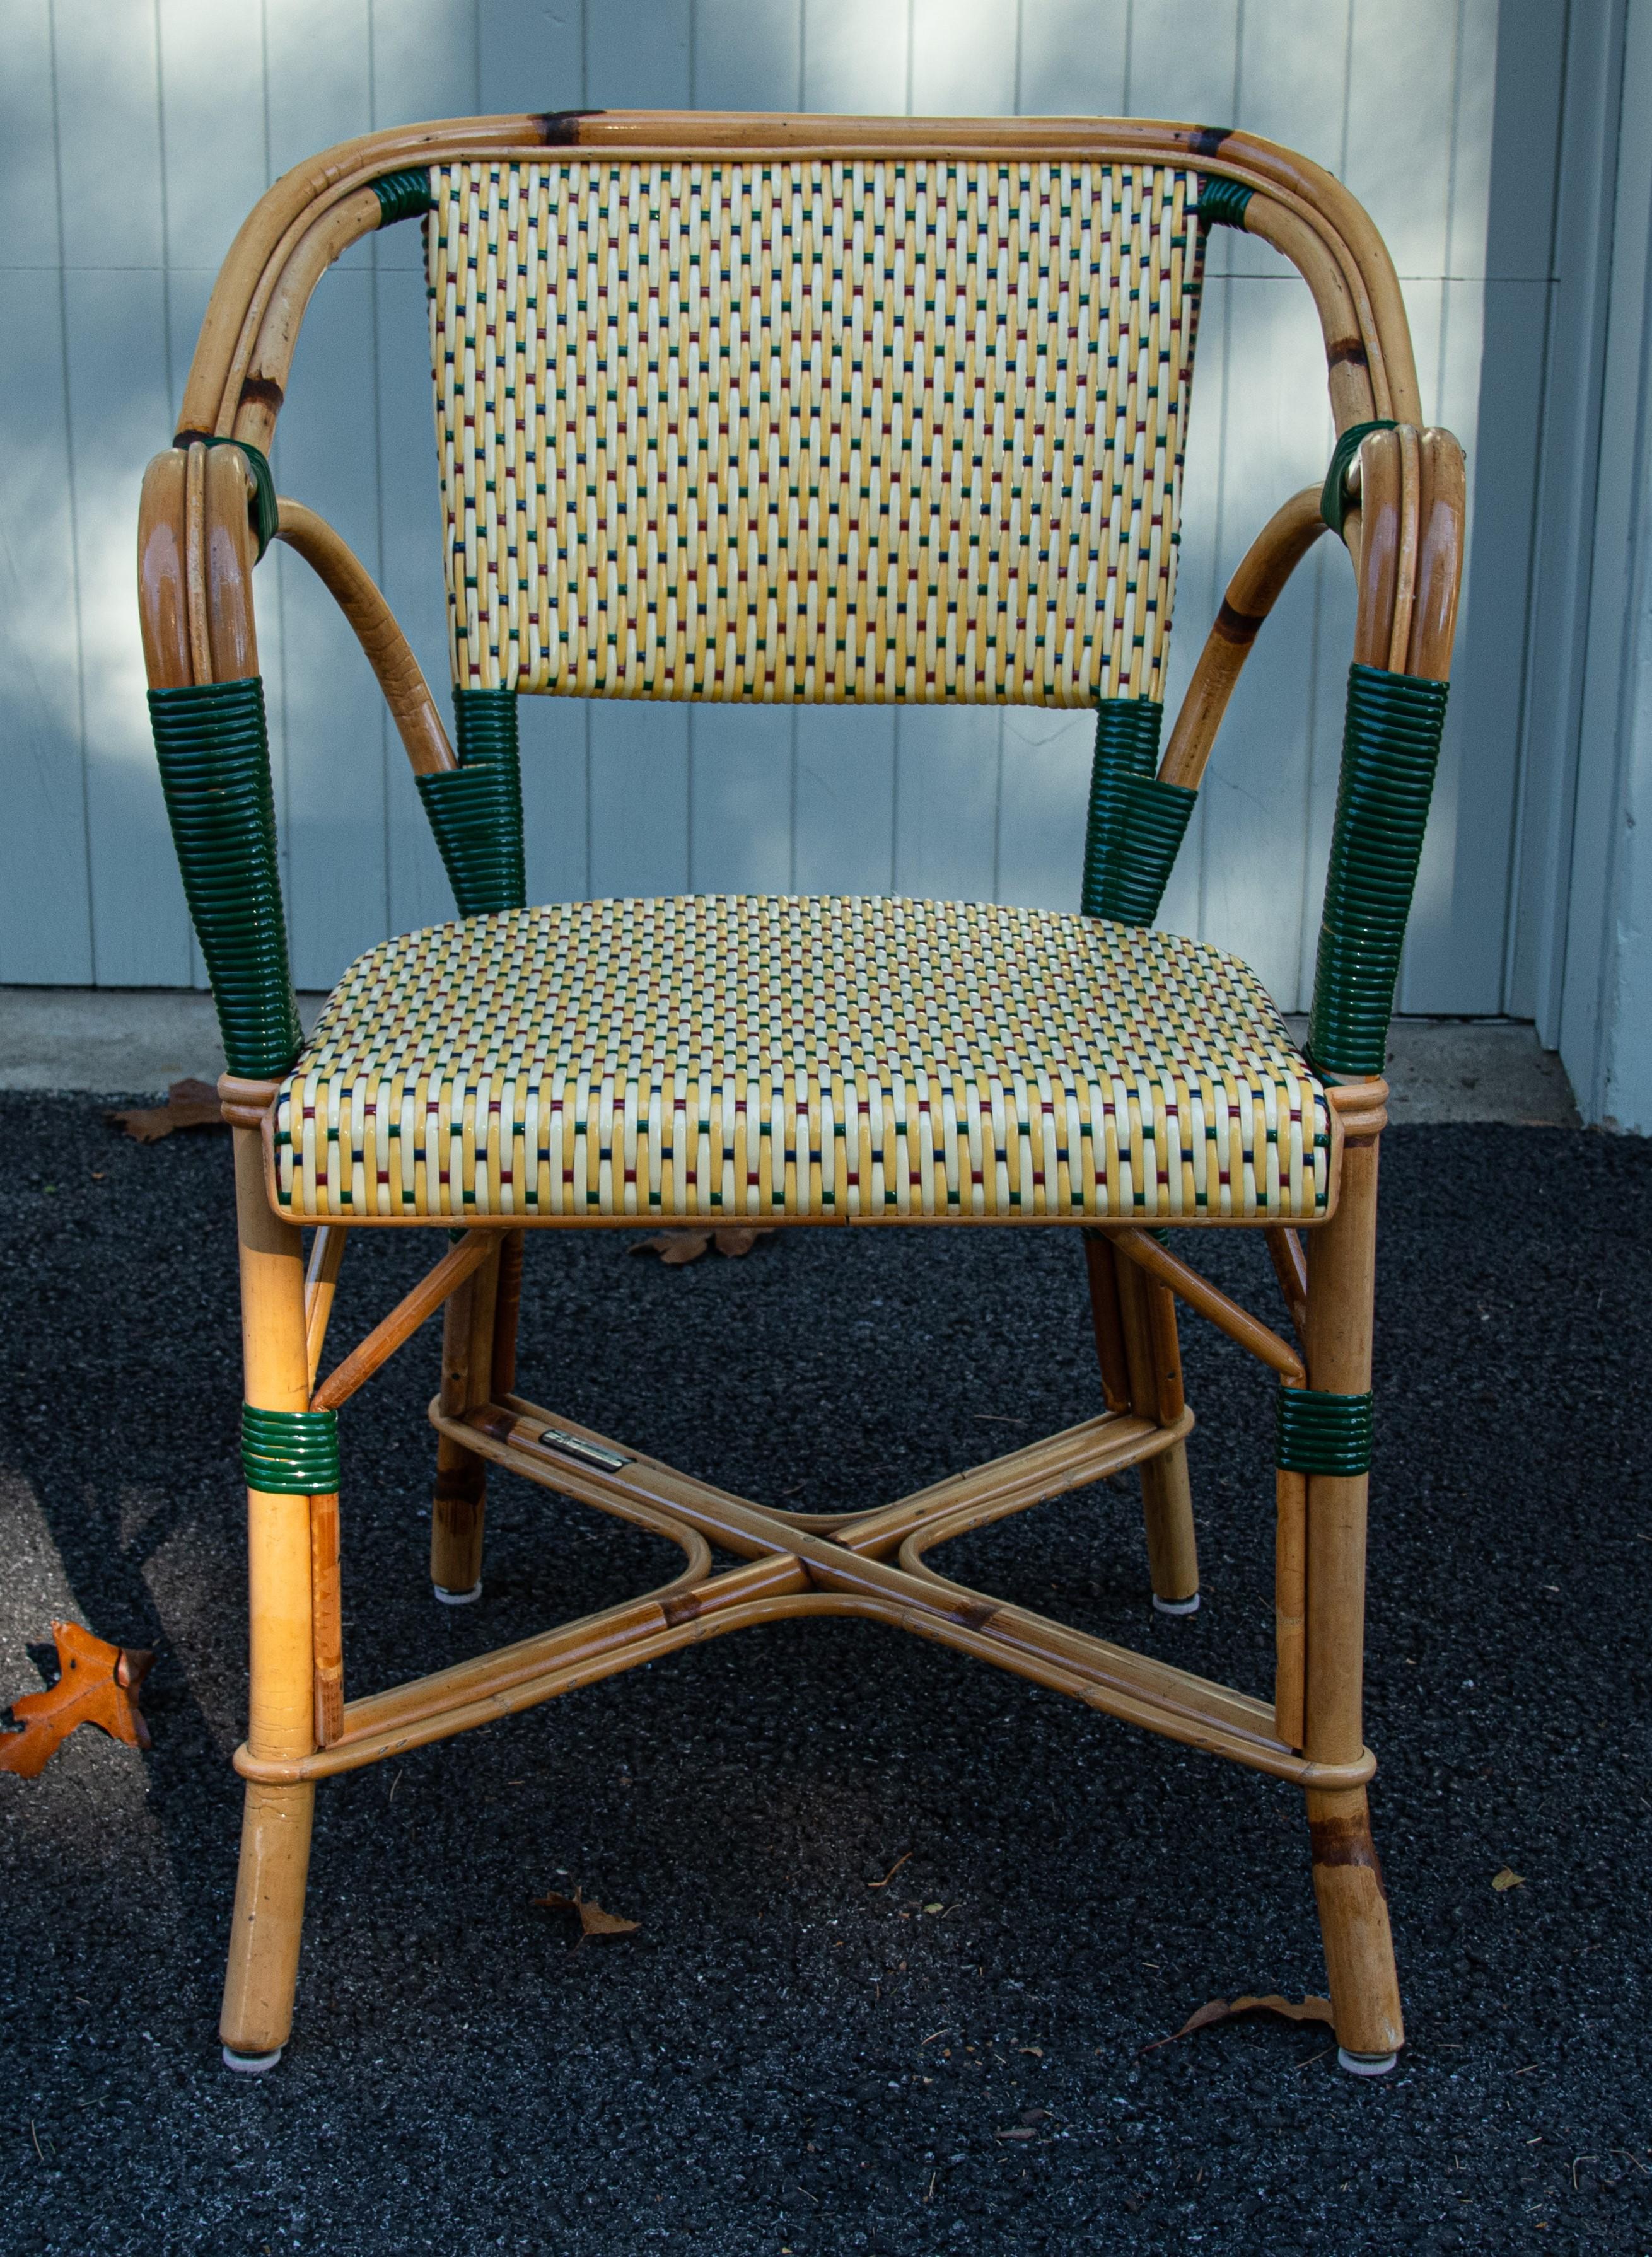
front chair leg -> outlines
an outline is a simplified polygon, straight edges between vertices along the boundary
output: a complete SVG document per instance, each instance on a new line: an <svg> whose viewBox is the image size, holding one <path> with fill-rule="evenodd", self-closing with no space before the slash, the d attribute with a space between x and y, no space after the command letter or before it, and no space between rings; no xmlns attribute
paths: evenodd
<svg viewBox="0 0 1652 2257"><path fill-rule="evenodd" d="M1379 2074L1391 2068L1405 2036L1387 1904L1364 1788L1307 1795L1315 1886L1341 2063L1354 2074ZM1337 1764L1358 1761L1363 1748L1363 1652L1368 1475L1315 1470L1308 1467L1307 1650L1304 1745L1310 1760ZM1311 1393L1295 1397L1323 1421L1353 1423L1371 1389L1378 1138L1351 1136L1344 1148L1340 1203L1334 1219L1311 1235L1308 1262L1308 1357Z"/></svg>
<svg viewBox="0 0 1652 2257"><path fill-rule="evenodd" d="M311 1836L315 1786L248 1784L221 2028L226 2064L254 2072L273 2066L290 2034ZM250 1656L249 1748L255 1756L287 1757L308 1755L314 1747L315 1694L309 1497L248 1487ZM283 1414L307 1411L308 1392L301 1232L274 1217L266 1202L260 1139L256 1131L237 1127L234 1132L246 1403L254 1410Z"/></svg>
<svg viewBox="0 0 1652 2257"><path fill-rule="evenodd" d="M441 1402L443 1414L453 1419L489 1400L493 1391L496 1349L502 1350L514 1365L515 1306L520 1287L521 1234L513 1234L503 1248L497 1248L450 1295L444 1306ZM437 1438L437 1468L432 1509L430 1570L435 1597L446 1605L464 1605L479 1598L486 1507L486 1462L447 1436Z"/></svg>

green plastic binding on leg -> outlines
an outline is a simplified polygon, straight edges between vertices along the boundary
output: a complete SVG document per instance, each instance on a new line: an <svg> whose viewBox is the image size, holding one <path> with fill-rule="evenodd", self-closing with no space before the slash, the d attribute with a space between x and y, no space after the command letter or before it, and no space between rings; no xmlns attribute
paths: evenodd
<svg viewBox="0 0 1652 2257"><path fill-rule="evenodd" d="M293 1065L302 1039L289 969L279 875L262 681L257 676L239 681L151 690L148 699L162 787L190 913L213 990L230 1072L251 1079L279 1078Z"/></svg>
<svg viewBox="0 0 1652 2257"><path fill-rule="evenodd" d="M286 1412L259 1409L244 1403L242 1417L242 1462L247 1486L270 1495L333 1495L340 1488L337 1413L333 1411Z"/></svg>
<svg viewBox="0 0 1652 2257"><path fill-rule="evenodd" d="M1245 223L1245 213L1253 193L1251 188L1225 177L1201 175L1198 194L1198 216L1203 226L1225 225L1243 230Z"/></svg>
<svg viewBox="0 0 1652 2257"><path fill-rule="evenodd" d="M1342 763L1306 1052L1316 1069L1353 1079L1381 1074L1401 947L1413 896L1441 742L1448 685L1356 663L1351 669Z"/></svg>
<svg viewBox="0 0 1652 2257"><path fill-rule="evenodd" d="M462 918L525 907L526 884L515 693L508 690L454 690L458 768L415 779Z"/></svg>
<svg viewBox="0 0 1652 2257"><path fill-rule="evenodd" d="M1154 918L1195 803L1195 792L1156 779L1162 707L1153 700L1103 700L1099 705L1088 818L1081 904L1083 913L1139 925L1150 924Z"/></svg>
<svg viewBox="0 0 1652 2257"><path fill-rule="evenodd" d="M409 217L421 216L434 207L427 169L404 169L382 176L372 184L381 208L380 230Z"/></svg>
<svg viewBox="0 0 1652 2257"><path fill-rule="evenodd" d="M1372 1400L1371 1394L1349 1395L1280 1386L1277 1393L1277 1464L1280 1469L1310 1475L1355 1476L1370 1470Z"/></svg>

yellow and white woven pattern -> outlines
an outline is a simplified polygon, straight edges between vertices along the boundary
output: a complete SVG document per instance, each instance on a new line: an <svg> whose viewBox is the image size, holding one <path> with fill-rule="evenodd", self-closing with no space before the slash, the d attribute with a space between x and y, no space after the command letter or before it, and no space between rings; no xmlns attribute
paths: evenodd
<svg viewBox="0 0 1652 2257"><path fill-rule="evenodd" d="M1252 974L1237 960L1180 937L1072 915L995 906L873 898L740 896L600 901L510 911L403 935L362 956L344 976L279 1095L274 1122L276 1198L301 1216L813 1217L820 1220L1310 1217L1325 1211L1330 1134L1325 1094Z"/></svg>
<svg viewBox="0 0 1652 2257"><path fill-rule="evenodd" d="M1092 703L1100 697L1159 699L1173 592L1181 463L1198 299L1200 234L1186 213L1197 175L1167 168L1000 160L613 161L433 166L429 275L455 683L463 687L737 700Z"/></svg>

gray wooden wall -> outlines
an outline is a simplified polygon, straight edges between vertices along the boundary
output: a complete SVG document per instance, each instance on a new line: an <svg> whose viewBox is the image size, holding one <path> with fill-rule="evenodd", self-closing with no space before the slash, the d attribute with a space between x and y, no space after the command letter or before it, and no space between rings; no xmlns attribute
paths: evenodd
<svg viewBox="0 0 1652 2257"><path fill-rule="evenodd" d="M0 404L0 981L167 985L200 981L149 750L132 585L136 499L144 462L167 441L216 261L271 178L328 143L377 126L479 110L652 105L962 112L1126 112L1240 124L1298 147L1339 173L1372 211L1395 256L1414 329L1426 414L1464 438L1483 536L1473 555L1467 647L1401 997L1405 1008L1471 1013L1503 1008L1514 776L1510 694L1525 594L1517 430L1480 466L1475 434L1488 305L1509 342L1500 379L1518 418L1525 304L1542 308L1545 253L1486 275L1497 0L0 0L0 154L10 217ZM1089 736L1081 715L685 709L523 700L530 892L535 898L681 889L897 890L1074 905ZM301 562L278 551L260 570L261 628L297 980L320 987L379 937L451 913L410 783L364 662ZM1244 954L1288 1008L1307 996L1352 623L1350 570L1327 542L1283 601L1237 697L1164 917ZM335 522L381 581L435 682L446 672L419 231L407 225L358 246L320 287L301 343L276 449L277 484ZM1194 393L1173 704L1237 555L1279 499L1322 473L1332 438L1313 311L1301 283L1261 245L1215 235Z"/></svg>

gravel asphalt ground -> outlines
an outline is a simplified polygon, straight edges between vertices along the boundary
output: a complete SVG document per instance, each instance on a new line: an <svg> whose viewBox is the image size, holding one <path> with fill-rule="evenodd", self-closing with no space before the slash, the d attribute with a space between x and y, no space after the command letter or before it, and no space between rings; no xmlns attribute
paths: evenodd
<svg viewBox="0 0 1652 2257"><path fill-rule="evenodd" d="M876 1625L789 1624L693 1651L321 1792L295 2037L277 2071L254 2082L222 2070L214 2030L235 1859L245 1680L233 1252L228 1139L209 1131L142 1150L114 1136L90 1098L0 1097L8 1375L0 1463L0 1701L38 1687L53 1615L156 1651L148 1758L83 1730L32 1784L0 1775L0 2248L32 2253L524 2252L535 2257L969 2253L1652 2249L1652 2038L1647 2021L1652 1770L1648 1714L1648 1277L1652 1180L1645 1143L1546 1128L1407 1127L1386 1140L1371 1584L1368 1733L1411 2041L1393 2077L1370 2084L1341 2075L1322 2027L1246 2020L1142 2052L1212 1997L1323 1987L1300 1798ZM807 1509L881 1500L1097 1408L1078 1250L1066 1232L800 1234L670 1270L606 1234L529 1244L521 1368L536 1397L751 1495ZM484 1603L440 1611L425 1580L435 1327L358 1397L344 1421L347 1673L358 1690L487 1647L657 1581L667 1548L507 1478L494 1482ZM1185 1327L1206 1605L1185 1622L1150 1611L1133 1482L1078 1493L952 1548L963 1577L1230 1681L1266 1688L1271 1665L1271 1400L1263 1373L1193 1321ZM334 1337L362 1329L429 1258L415 1235L386 1234L351 1250ZM1230 1236L1200 1249L1218 1281L1269 1304L1260 1241ZM599 1943L533 1900L578 1888L640 1926Z"/></svg>

